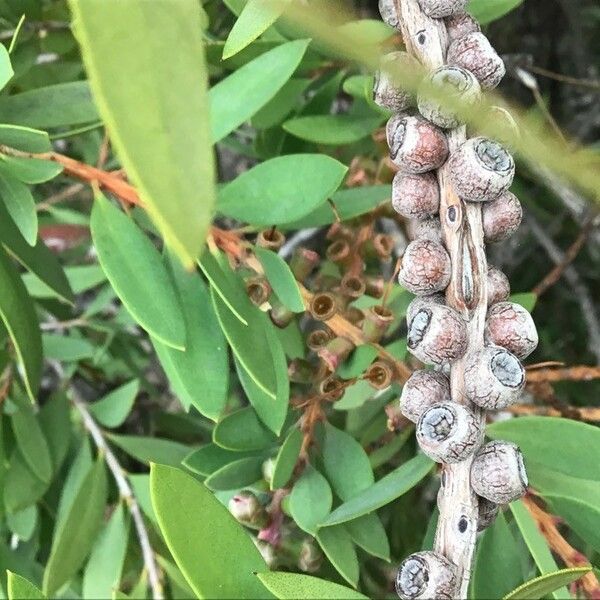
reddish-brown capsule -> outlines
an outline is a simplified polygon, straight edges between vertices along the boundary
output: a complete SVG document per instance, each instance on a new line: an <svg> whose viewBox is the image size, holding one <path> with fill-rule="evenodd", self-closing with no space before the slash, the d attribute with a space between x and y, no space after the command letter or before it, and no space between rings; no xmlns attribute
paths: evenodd
<svg viewBox="0 0 600 600"><path fill-rule="evenodd" d="M493 48L485 35L479 32L473 32L453 41L448 48L447 63L464 68L475 75L482 89L487 90L495 88L500 82L506 73L504 62Z"/></svg>
<svg viewBox="0 0 600 600"><path fill-rule="evenodd" d="M421 416L416 428L416 437L422 451L435 461L441 463L454 463L463 461L476 451L481 445L484 435L484 430L478 418L470 408L454 402L443 402L435 405L426 410Z"/></svg>
<svg viewBox="0 0 600 600"><path fill-rule="evenodd" d="M434 18L445 18L460 13L464 12L467 4L467 0L418 0L422 11L428 16Z"/></svg>
<svg viewBox="0 0 600 600"><path fill-rule="evenodd" d="M428 295L445 289L449 285L451 274L451 264L449 255L441 244L428 240L415 240L408 245L402 259L402 265L399 275L399 281L401 285L413 293L419 295Z"/></svg>
<svg viewBox="0 0 600 600"><path fill-rule="evenodd" d="M440 127L444 129L451 129L460 125L462 121L454 105L458 102L462 108L474 105L481 97L481 87L474 75L468 71L458 66L443 66L430 73L419 89L417 102L419 111L423 117ZM436 91L436 95L432 97L432 89Z"/></svg>
<svg viewBox="0 0 600 600"><path fill-rule="evenodd" d="M410 220L407 225L407 232L411 240L426 239L437 243L441 243L443 239L440 220L438 216L420 220Z"/></svg>
<svg viewBox="0 0 600 600"><path fill-rule="evenodd" d="M481 202L493 200L508 190L513 180L515 172L515 164L513 158L498 142L482 137L477 137L468 140L455 152L451 156L449 160L449 167L450 177L455 191L464 201Z"/></svg>
<svg viewBox="0 0 600 600"><path fill-rule="evenodd" d="M403 172L417 174L437 169L445 162L448 156L448 145L446 137L442 131L421 117L395 115L388 122L386 130L391 159Z"/></svg>
<svg viewBox="0 0 600 600"><path fill-rule="evenodd" d="M518 400L525 385L526 377L525 370L517 357L504 348L496 346L489 346L468 356L466 360L465 373L465 395L469 401L487 410L501 410L513 404Z"/></svg>
<svg viewBox="0 0 600 600"><path fill-rule="evenodd" d="M396 592L402 600L423 600L432 599L449 600L455 597L457 582L455 565L441 554L430 551L425 551L412 554L404 560L400 566L395 583Z"/></svg>
<svg viewBox="0 0 600 600"><path fill-rule="evenodd" d="M391 110L397 113L403 112L412 104L413 96L411 93L394 83L393 75L394 69L409 68L414 66L415 61L409 54L403 51L398 51L387 54L383 57L381 63L380 70L376 73L373 92L374 102L380 106Z"/></svg>
<svg viewBox="0 0 600 600"><path fill-rule="evenodd" d="M420 360L426 364L440 365L452 362L464 356L467 348L467 333L465 321L454 309L434 301L426 302L419 298L414 308L409 307L408 314L408 350Z"/></svg>
<svg viewBox="0 0 600 600"><path fill-rule="evenodd" d="M501 302L491 306L488 312L485 330L485 336L486 344L500 346L508 350L521 360L530 355L538 345L538 334L532 318L528 311L518 304L510 302Z"/></svg>
<svg viewBox="0 0 600 600"><path fill-rule="evenodd" d="M494 200L485 203L482 208L482 216L485 241L489 243L502 241L510 237L519 227L522 220L523 212L521 204L517 197L508 190Z"/></svg>
<svg viewBox="0 0 600 600"><path fill-rule="evenodd" d="M506 301L510 295L510 284L506 275L501 271L492 265L488 266L487 279L487 298L488 306L500 302Z"/></svg>
<svg viewBox="0 0 600 600"><path fill-rule="evenodd" d="M442 402L450 401L451 397L450 392L450 385L448 377L442 373L431 370L416 370L404 384L400 398L400 409L403 415L416 424L423 413L433 405Z"/></svg>
<svg viewBox="0 0 600 600"><path fill-rule="evenodd" d="M528 484L528 480L520 449L515 444L505 441L491 441L483 446L474 458L471 468L471 484L474 491L480 496L497 504L507 504L516 500L525 494Z"/></svg>
<svg viewBox="0 0 600 600"><path fill-rule="evenodd" d="M480 32L481 28L479 24L472 16L465 12L459 13L445 19L445 21L448 37L450 43L471 33Z"/></svg>
<svg viewBox="0 0 600 600"><path fill-rule="evenodd" d="M408 219L425 219L438 213L440 202L440 195L438 181L434 173L426 173L415 175L398 172L394 178L392 188L392 205L395 211Z"/></svg>

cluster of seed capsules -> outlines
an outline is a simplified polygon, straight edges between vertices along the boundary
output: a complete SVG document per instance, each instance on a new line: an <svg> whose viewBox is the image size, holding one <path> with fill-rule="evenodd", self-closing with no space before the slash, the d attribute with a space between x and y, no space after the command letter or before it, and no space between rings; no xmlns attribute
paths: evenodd
<svg viewBox="0 0 600 600"><path fill-rule="evenodd" d="M501 440L484 443L484 429L479 410L501 410L516 402L525 384L525 371L520 361L535 349L539 339L531 315L519 305L508 301L510 288L505 274L491 266L487 275L487 313L483 349L470 350L466 322L461 314L446 304L443 292L451 281L451 259L444 245L439 217L440 191L437 170L444 166L454 191L464 202L481 204L485 243L499 242L509 237L519 227L523 213L518 199L509 190L516 170L513 158L501 143L482 137L472 137L451 153L446 133L462 124L456 112L423 93L415 96L395 85L384 69L395 62L410 65L415 59L405 52L394 52L386 56L375 84L374 101L394 112L386 127L391 159L399 170L393 181L392 207L409 221L413 239L406 249L399 277L400 283L417 296L408 309L408 348L413 355L434 369L417 370L404 386L401 398L401 412L416 425L417 439L422 451L438 463L457 463L473 456L470 485L479 498L479 530L492 523L500 506L521 497L526 490L527 479L519 447ZM440 84L466 106L476 104L484 91L497 87L505 73L505 66L473 18L465 12L467 0L418 0L421 10L432 19L444 19L449 41L445 65L428 74L424 90ZM456 566L440 553L420 552L408 557L400 567L395 585L400 598L453 598L457 587ZM448 374L451 363L464 358L464 400L453 402ZM386 23L400 29L395 3L391 0L380 0L380 10ZM499 107L493 118L504 118L508 126L513 119Z"/></svg>

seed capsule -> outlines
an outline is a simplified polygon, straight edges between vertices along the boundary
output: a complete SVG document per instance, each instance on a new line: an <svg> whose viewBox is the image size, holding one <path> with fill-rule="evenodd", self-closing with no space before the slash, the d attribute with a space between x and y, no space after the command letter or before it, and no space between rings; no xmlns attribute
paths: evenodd
<svg viewBox="0 0 600 600"><path fill-rule="evenodd" d="M502 241L513 235L520 225L522 220L523 212L521 204L517 197L508 190L495 199L484 204L482 208L482 214L484 235L486 243L498 242Z"/></svg>
<svg viewBox="0 0 600 600"><path fill-rule="evenodd" d="M459 103L463 108L474 105L480 99L481 93L480 85L474 75L468 71L457 66L442 66L431 73L424 81L418 92L418 109L422 116L436 125L445 129L451 129L459 126L462 122L453 103ZM431 97L431 88L439 89L438 95L450 102L450 106L436 98Z"/></svg>
<svg viewBox="0 0 600 600"><path fill-rule="evenodd" d="M479 24L472 16L465 12L459 13L445 19L445 21L448 37L450 43L471 33L480 32L481 28Z"/></svg>
<svg viewBox="0 0 600 600"><path fill-rule="evenodd" d="M513 158L498 142L482 137L476 137L466 141L449 159L449 166L450 176L456 193L463 199L467 201L478 202L493 200L508 190L513 180L515 172L515 164Z"/></svg>
<svg viewBox="0 0 600 600"><path fill-rule="evenodd" d="M504 347L521 360L530 355L538 345L538 334L532 318L528 311L518 304L509 302L501 302L491 306L488 312L485 330L485 340L487 345L495 345Z"/></svg>
<svg viewBox="0 0 600 600"><path fill-rule="evenodd" d="M392 193L392 206L396 212L408 219L425 219L438 213L440 202L440 195L438 182L434 173L427 173L415 175L398 172L393 180Z"/></svg>
<svg viewBox="0 0 600 600"><path fill-rule="evenodd" d="M467 459L483 442L484 431L477 417L471 409L454 402L445 402L436 404L425 411L421 416L416 429L416 437L422 451L435 461L441 463L455 463Z"/></svg>
<svg viewBox="0 0 600 600"><path fill-rule="evenodd" d="M487 272L487 298L488 306L500 302L506 301L510 295L510 284L506 275L501 271L495 267L490 265Z"/></svg>
<svg viewBox="0 0 600 600"><path fill-rule="evenodd" d="M471 484L474 491L480 496L497 504L507 504L516 500L524 495L528 484L528 480L521 451L515 444L505 441L491 441L483 446L474 458L471 468Z"/></svg>
<svg viewBox="0 0 600 600"><path fill-rule="evenodd" d="M406 90L395 84L393 78L394 68L409 68L414 66L415 60L407 53L402 51L398 51L387 54L382 58L380 70L376 73L373 94L374 102L381 107L387 108L397 113L405 111L412 103L413 96Z"/></svg>
<svg viewBox="0 0 600 600"><path fill-rule="evenodd" d="M401 599L406 600L450 599L454 597L457 582L455 565L444 556L430 551L415 553L406 558L400 566L395 582L396 592Z"/></svg>
<svg viewBox="0 0 600 600"><path fill-rule="evenodd" d="M450 401L451 397L450 392L450 384L448 378L442 373L430 370L416 370L406 382L403 387L400 399L400 408L403 415L416 424L423 413L433 405L443 402Z"/></svg>
<svg viewBox="0 0 600 600"><path fill-rule="evenodd" d="M500 82L506 73L504 62L493 48L485 35L479 32L473 32L457 39L451 43L448 49L447 60L448 64L462 67L475 75L482 89L487 90L495 88Z"/></svg>
<svg viewBox="0 0 600 600"><path fill-rule="evenodd" d="M481 532L491 525L495 520L499 512L499 505L490 501L482 497L478 497L478 532Z"/></svg>
<svg viewBox="0 0 600 600"><path fill-rule="evenodd" d="M409 306L408 313L408 350L420 360L426 364L441 365L445 363L452 362L464 356L467 348L467 333L465 321L455 310L447 306L431 301L426 302L420 298L413 302L414 307Z"/></svg>
<svg viewBox="0 0 600 600"><path fill-rule="evenodd" d="M408 245L402 260L402 265L399 275L399 283L413 293L419 295L431 294L445 289L449 285L451 274L451 264L449 255L441 244L428 240L415 240Z"/></svg>
<svg viewBox="0 0 600 600"><path fill-rule="evenodd" d="M391 159L403 172L415 174L423 173L437 169L445 162L448 156L448 146L446 137L441 130L421 117L395 115L388 122L386 130Z"/></svg>
<svg viewBox="0 0 600 600"><path fill-rule="evenodd" d="M518 399L524 387L526 379L525 371L518 358L504 348L492 346L483 349L470 355L467 359L465 370L465 395L473 403L487 410L501 410L515 403Z"/></svg>
<svg viewBox="0 0 600 600"><path fill-rule="evenodd" d="M467 4L467 0L419 0L419 4L423 12L428 16L432 18L442 18L449 17L456 14L464 12L465 8Z"/></svg>
<svg viewBox="0 0 600 600"><path fill-rule="evenodd" d="M394 0L379 0L379 11L381 15L384 22L393 28L400 29L400 26L398 18L398 13L394 4Z"/></svg>
<svg viewBox="0 0 600 600"><path fill-rule="evenodd" d="M407 227L407 232L411 240L424 239L430 240L434 242L441 243L443 239L441 227L441 223L439 217L432 217L427 219L417 220L409 220Z"/></svg>

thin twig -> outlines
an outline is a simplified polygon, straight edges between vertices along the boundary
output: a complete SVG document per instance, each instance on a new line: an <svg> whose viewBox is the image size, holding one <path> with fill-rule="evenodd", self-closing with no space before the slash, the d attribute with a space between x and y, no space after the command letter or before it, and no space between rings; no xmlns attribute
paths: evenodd
<svg viewBox="0 0 600 600"><path fill-rule="evenodd" d="M541 416L564 417L563 413L559 410L548 406L524 405L513 405L503 410L506 412L521 416L532 415ZM578 416L578 420L589 422L600 422L600 408L588 407L583 408L568 406L568 409Z"/></svg>
<svg viewBox="0 0 600 600"><path fill-rule="evenodd" d="M577 366L556 368L538 369L527 372L527 380L529 383L548 382L571 381L591 381L596 379L600 379L600 366L583 366Z"/></svg>
<svg viewBox="0 0 600 600"><path fill-rule="evenodd" d="M600 91L600 81L588 79L583 79L569 76L551 71L541 67L533 65L529 65L527 69L532 72L551 79L572 85L584 87L595 90Z"/></svg>
<svg viewBox="0 0 600 600"><path fill-rule="evenodd" d="M47 210L53 205L75 197L85 188L85 184L77 183L78 184L73 184L58 192L49 197L45 200L36 205L36 211L40 212L41 211Z"/></svg>

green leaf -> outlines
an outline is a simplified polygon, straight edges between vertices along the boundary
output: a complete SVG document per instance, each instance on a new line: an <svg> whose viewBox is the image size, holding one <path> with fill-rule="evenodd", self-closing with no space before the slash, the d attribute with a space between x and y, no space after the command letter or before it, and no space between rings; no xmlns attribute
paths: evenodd
<svg viewBox="0 0 600 600"><path fill-rule="evenodd" d="M519 304L525 308L529 312L533 311L535 307L537 302L537 298L536 294L532 293L521 293L519 294L514 294L510 297L510 301Z"/></svg>
<svg viewBox="0 0 600 600"><path fill-rule="evenodd" d="M27 185L22 183L9 173L0 168L0 196L10 216L18 228L20 233L30 246L35 246L38 232L38 219L34 199Z"/></svg>
<svg viewBox="0 0 600 600"><path fill-rule="evenodd" d="M579 579L591 571L591 567L577 567L565 569L544 575L527 582L515 589L504 597L504 600L538 600L546 597L560 588L569 584Z"/></svg>
<svg viewBox="0 0 600 600"><path fill-rule="evenodd" d="M192 452L184 459L182 464L190 470L203 476L208 476L222 467L234 461L254 455L254 453L242 452L227 450L213 443L209 443Z"/></svg>
<svg viewBox="0 0 600 600"><path fill-rule="evenodd" d="M213 153L209 138L210 131L207 92L207 71L204 56L200 11L196 0L156 1L150 4L143 0L71 0L75 29L98 106L111 134L111 139L128 174L138 189L146 210L170 246L189 268L200 253L211 221L214 198L214 172Z"/></svg>
<svg viewBox="0 0 600 600"><path fill-rule="evenodd" d="M119 427L125 420L133 407L134 402L139 390L139 380L135 379L120 386L106 395L101 399L89 405L89 409L95 419L105 426L111 428Z"/></svg>
<svg viewBox="0 0 600 600"><path fill-rule="evenodd" d="M244 7L239 17L230 32L223 51L223 59L227 59L239 52L250 44L270 27L278 18L283 13L285 6L284 2L275 0L249 0Z"/></svg>
<svg viewBox="0 0 600 600"><path fill-rule="evenodd" d="M100 195L96 199L91 216L91 232L101 265L117 295L138 323L154 337L169 346L183 350L185 346L185 334L184 319L178 297L158 251L130 218Z"/></svg>
<svg viewBox="0 0 600 600"><path fill-rule="evenodd" d="M63 522L56 525L49 559L44 572L43 587L44 594L53 597L60 587L70 580L84 562L94 543L95 537L101 526L105 507L107 492L107 484L106 473L103 459L101 456L88 473L80 487Z"/></svg>
<svg viewBox="0 0 600 600"><path fill-rule="evenodd" d="M19 540L26 541L30 540L34 533L38 520L38 514L37 505L34 504L24 509L14 513L6 515L6 522L11 532L18 536Z"/></svg>
<svg viewBox="0 0 600 600"><path fill-rule="evenodd" d="M317 540L319 544L329 560L346 581L355 587L357 586L359 577L359 566L355 548L349 534L343 525L337 525L332 527L327 527L319 530L317 534Z"/></svg>
<svg viewBox="0 0 600 600"><path fill-rule="evenodd" d="M296 280L289 267L285 261L275 253L269 250L256 246L255 252L265 272L265 274L273 290L281 302L289 309L294 312L301 313L305 311L304 303Z"/></svg>
<svg viewBox="0 0 600 600"><path fill-rule="evenodd" d="M3 249L0 249L0 316L9 333L17 355L18 361L22 367L22 375L27 392L31 400L35 401L39 385L42 369L42 344L38 321L32 301L28 295L20 277Z"/></svg>
<svg viewBox="0 0 600 600"><path fill-rule="evenodd" d="M0 97L0 112L4 123L43 129L67 126L85 123L98 120L98 112L92 99L88 83L84 81L74 81L34 89L10 96Z"/></svg>
<svg viewBox="0 0 600 600"><path fill-rule="evenodd" d="M46 598L40 590L25 578L10 571L7 572L8 580L8 596L9 600L43 600Z"/></svg>
<svg viewBox="0 0 600 600"><path fill-rule="evenodd" d="M264 162L243 173L220 190L217 209L225 215L256 225L270 225L294 221L307 214L326 201L338 188L348 169L336 160L328 156L319 154L296 154L277 157ZM303 185L298 185L298 181L302 181Z"/></svg>
<svg viewBox="0 0 600 600"><path fill-rule="evenodd" d="M296 40L273 48L240 68L212 88L209 93L212 131L212 139L215 143L221 140L251 117L274 97L274 96L290 78L300 63L309 44L309 40Z"/></svg>
<svg viewBox="0 0 600 600"><path fill-rule="evenodd" d="M334 510L321 525L326 526L333 525L349 521L378 509L399 497L419 483L431 470L433 466L433 462L423 455L418 455L393 471L371 486Z"/></svg>
<svg viewBox="0 0 600 600"><path fill-rule="evenodd" d="M0 124L0 145L4 145L25 152L40 153L52 151L52 146L50 142L48 134L44 131L16 125Z"/></svg>
<svg viewBox="0 0 600 600"><path fill-rule="evenodd" d="M276 439L273 433L263 425L252 408L243 408L227 415L217 424L213 430L213 442L222 448L235 451L243 451L260 450L270 447L275 443Z"/></svg>
<svg viewBox="0 0 600 600"><path fill-rule="evenodd" d="M293 110L301 95L306 89L310 83L310 79L305 79L293 78L284 84L284 85L270 101L252 117L251 122L252 126L257 129L267 129L278 125Z"/></svg>
<svg viewBox="0 0 600 600"><path fill-rule="evenodd" d="M358 117L346 115L311 115L293 118L283 123L283 129L289 133L301 139L319 144L342 145L356 142L370 135L381 123L385 117Z"/></svg>
<svg viewBox="0 0 600 600"><path fill-rule="evenodd" d="M13 513L24 509L36 503L44 494L48 488L48 484L43 482L33 473L20 452L17 448L11 456L3 483L3 487L4 505L7 513Z"/></svg>
<svg viewBox="0 0 600 600"><path fill-rule="evenodd" d="M22 182L28 184L37 184L47 182L55 177L63 171L63 167L59 164L53 161L34 158L16 157L0 155L0 168L5 172Z"/></svg>
<svg viewBox="0 0 600 600"><path fill-rule="evenodd" d="M95 347L88 339L71 336L66 336L55 334L42 334L42 341L44 356L48 359L56 360L66 362L74 362L90 358L94 355Z"/></svg>
<svg viewBox="0 0 600 600"><path fill-rule="evenodd" d="M276 458L271 484L270 486L272 490L283 488L291 478L300 453L303 438L301 430L297 428L293 428L290 432L280 448Z"/></svg>
<svg viewBox="0 0 600 600"><path fill-rule="evenodd" d="M259 578L269 590L278 598L284 600L367 600L367 597L351 589L332 582L307 575L284 572L257 573Z"/></svg>
<svg viewBox="0 0 600 600"><path fill-rule="evenodd" d="M69 403L64 392L57 392L47 400L41 409L38 415L39 422L47 442L54 473L58 472L66 456L70 442L70 427L71 425L69 407Z"/></svg>
<svg viewBox="0 0 600 600"><path fill-rule="evenodd" d="M390 561L390 550L387 535L381 521L376 513L370 513L346 523L345 527L354 543L368 553L374 556ZM320 530L325 532L325 529Z"/></svg>
<svg viewBox="0 0 600 600"><path fill-rule="evenodd" d="M132 457L143 463L158 462L169 465L178 466L189 453L189 447L174 441L155 437L109 434L108 439L115 444Z"/></svg>
<svg viewBox="0 0 600 600"><path fill-rule="evenodd" d="M311 535L315 535L320 524L330 512L332 504L332 494L331 489L325 477L310 464L307 464L302 474L294 485L290 498L289 505L291 516L299 527Z"/></svg>
<svg viewBox="0 0 600 600"><path fill-rule="evenodd" d="M217 599L221 598L260 599L268 597L268 593L253 573L266 570L266 566L258 550L242 526L236 522L229 512L206 488L192 477L175 468L152 464L150 478L152 502L164 539L179 568L190 586L198 596ZM235 567L224 574L223 566L229 564L235 556Z"/></svg>
<svg viewBox="0 0 600 600"><path fill-rule="evenodd" d="M210 489L215 491L222 490L229 490L238 489L253 484L262 478L262 465L265 457L259 456L238 459L225 465L207 477L204 483Z"/></svg>
<svg viewBox="0 0 600 600"><path fill-rule="evenodd" d="M64 275L66 275L66 280L71 287L73 293L78 294L93 288L106 281L106 275L99 265L94 264L92 265L83 265L68 267L64 268ZM45 283L34 273L23 273L22 278L30 295L35 298L50 298L55 297L62 298L59 294Z"/></svg>
<svg viewBox="0 0 600 600"><path fill-rule="evenodd" d="M6 48L3 44L0 44L0 89L4 88L10 79L13 77L14 73L11 63L10 57L8 52Z"/></svg>
<svg viewBox="0 0 600 600"><path fill-rule="evenodd" d="M500 18L521 4L524 0L470 0L467 9L472 16L483 25L485 25Z"/></svg>
<svg viewBox="0 0 600 600"><path fill-rule="evenodd" d="M117 506L93 547L89 560L85 568L83 578L83 598L110 598L113 589L118 589L126 553L129 533L129 519L123 507L121 501Z"/></svg>

